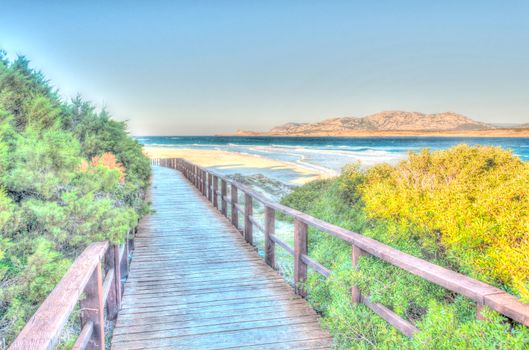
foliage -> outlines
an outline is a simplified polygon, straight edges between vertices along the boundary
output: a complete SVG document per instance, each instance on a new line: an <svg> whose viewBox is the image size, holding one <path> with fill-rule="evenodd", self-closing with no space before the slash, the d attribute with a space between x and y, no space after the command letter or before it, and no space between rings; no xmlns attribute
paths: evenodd
<svg viewBox="0 0 529 350"><path fill-rule="evenodd" d="M283 204L296 208L324 220L371 237L405 252L449 268L454 269L521 295L526 292L514 282L518 277L521 285L527 286L527 275L519 274L528 267L526 260L513 258L522 244L519 237L527 232L527 192L529 177L527 165L507 151L498 148L459 146L449 150L436 152L423 151L394 166L382 165L363 171L356 165L346 167L340 176L334 179L313 182L300 187L283 199ZM334 271L326 281L316 274L310 274L306 284L309 291L309 300L324 316L324 321L338 342L338 349L522 349L529 347L529 330L523 326L510 324L504 317L490 310L485 311L488 321L476 321L476 304L373 257L361 257L356 271L351 268L351 249L349 244L312 229L309 232L309 250L312 257ZM358 285L363 293L373 301L382 303L404 318L414 322L421 331L415 338L408 339L363 305L353 305L350 301L350 288L352 284ZM498 253L507 254L499 259Z"/></svg>
<svg viewBox="0 0 529 350"><path fill-rule="evenodd" d="M489 282L503 283L529 301L529 242L527 235L529 228L529 165L507 151L493 147L472 147L461 145L446 151L430 152L425 150L418 154L410 154L409 159L394 167L380 166L370 169L366 175L366 181L360 190L369 216L397 222L406 230L414 230L424 250L434 250L441 245L447 258L464 272Z"/></svg>
<svg viewBox="0 0 529 350"><path fill-rule="evenodd" d="M124 236L147 210L143 194L149 180L150 168L139 144L128 136L125 123L112 120L106 111L98 112L92 105L78 97L69 102L63 101L40 72L34 71L23 56L10 63L0 51L0 342L10 342L61 278L75 257L92 241L109 240L114 243L123 242Z"/></svg>

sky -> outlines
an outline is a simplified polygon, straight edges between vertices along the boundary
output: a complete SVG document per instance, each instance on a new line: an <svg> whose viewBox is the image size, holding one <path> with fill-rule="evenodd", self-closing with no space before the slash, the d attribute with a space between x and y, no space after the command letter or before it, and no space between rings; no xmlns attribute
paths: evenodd
<svg viewBox="0 0 529 350"><path fill-rule="evenodd" d="M60 1L0 0L0 45L12 58L19 54L27 56L34 67L44 72L65 99L78 94L109 110L116 119L128 121L131 132L136 135L207 135L233 132L237 129L264 130L286 122L313 122L332 117L361 116L385 110L403 110L430 113L454 111L484 122L507 123L529 122L529 1L451 1L382 1L289 1L221 1Z"/></svg>

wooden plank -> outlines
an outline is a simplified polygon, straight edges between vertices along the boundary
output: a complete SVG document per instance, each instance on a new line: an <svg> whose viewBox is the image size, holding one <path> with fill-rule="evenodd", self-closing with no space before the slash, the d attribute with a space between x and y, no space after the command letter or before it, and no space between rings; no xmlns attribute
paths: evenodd
<svg viewBox="0 0 529 350"><path fill-rule="evenodd" d="M219 195L218 186L218 179L220 179L216 176L213 176L213 206L218 209L218 193Z"/></svg>
<svg viewBox="0 0 529 350"><path fill-rule="evenodd" d="M114 266L120 266L116 264L115 257L114 255L116 251L112 245L107 251L105 255L105 281L103 282L104 300L107 306L107 317L112 320L115 320L118 314L119 308L119 304L118 295L116 292ZM106 282L110 277L110 273L112 273L112 280Z"/></svg>
<svg viewBox="0 0 529 350"><path fill-rule="evenodd" d="M265 231L264 227L257 221L253 215L250 215L248 218L248 219L251 223L254 226L260 231L264 233Z"/></svg>
<svg viewBox="0 0 529 350"><path fill-rule="evenodd" d="M92 337L93 332L94 328L94 325L92 321L89 321L89 322L85 324L80 333L80 334L73 347L72 350L82 350L87 349L89 342Z"/></svg>
<svg viewBox="0 0 529 350"><path fill-rule="evenodd" d="M211 203L212 201L212 174L208 172L208 199Z"/></svg>
<svg viewBox="0 0 529 350"><path fill-rule="evenodd" d="M135 330L139 330L148 325L184 322L189 320L222 319L227 319L243 317L257 317L262 314L276 314L284 315L288 312L291 315L296 315L300 313L307 314L314 314L313 310L309 308L303 300L299 299L292 302L271 303L262 301L249 303L241 303L223 304L209 307L205 309L201 307L164 310L163 314L154 312L148 313L134 313L123 316L113 334L129 333Z"/></svg>
<svg viewBox="0 0 529 350"><path fill-rule="evenodd" d="M124 254L125 256L120 255L120 248L117 244L112 247L114 252L113 254L114 264L114 275L115 303L116 313L110 312L108 318L111 320L115 320L119 311L121 307L121 298L123 293L121 277L121 272L122 260L125 259L127 268L126 267L127 273L124 277L126 278L128 275L128 253L133 240L131 237L128 241L126 240L123 245L125 249ZM122 263L125 264L125 262Z"/></svg>
<svg viewBox="0 0 529 350"><path fill-rule="evenodd" d="M253 204L251 195L245 194L245 209L244 216L245 220L244 227L244 236L246 241L251 245L253 245L253 225L251 219L250 219L253 213Z"/></svg>
<svg viewBox="0 0 529 350"><path fill-rule="evenodd" d="M304 282L307 278L307 264L303 261L302 256L308 254L307 243L308 245L307 229L307 225L299 220L295 220L294 223L294 280L296 291L296 293L302 296L306 296L306 290L300 284Z"/></svg>
<svg viewBox="0 0 529 350"><path fill-rule="evenodd" d="M275 210L267 206L265 208L265 229L264 227L265 261L266 263L273 268L275 268L275 244L271 237L275 235Z"/></svg>
<svg viewBox="0 0 529 350"><path fill-rule="evenodd" d="M221 211L224 216L227 216L227 203L225 199L226 199L227 189L227 184L225 180L223 178L221 181L221 197L220 195L221 201Z"/></svg>
<svg viewBox="0 0 529 350"><path fill-rule="evenodd" d="M239 199L239 195L237 191L237 187L232 185L231 188L231 224L237 228L239 227L239 212L237 202Z"/></svg>
<svg viewBox="0 0 529 350"><path fill-rule="evenodd" d="M281 240L275 235L270 235L270 238L273 242L281 247L291 255L295 256L294 255L294 249L288 245L288 244Z"/></svg>
<svg viewBox="0 0 529 350"><path fill-rule="evenodd" d="M152 200L154 212L142 225L138 234L135 251L112 341L112 349L169 348L205 350L222 348L273 347L284 343L286 348L292 348L298 344L318 344L329 350L332 344L329 335L320 328L318 316L303 299L295 295L292 288L257 255L255 251L220 212L215 210L183 177L157 167L154 172ZM231 196L232 214L237 212L237 190L223 196ZM252 226L252 213L248 211L248 226Z"/></svg>
<svg viewBox="0 0 529 350"><path fill-rule="evenodd" d="M27 323L9 349L15 350L36 349L51 349L57 344L61 331L68 320L69 316L73 310L91 277L94 270L98 266L108 247L108 242L99 242L89 245L75 261L62 279L42 304L34 315Z"/></svg>
<svg viewBox="0 0 529 350"><path fill-rule="evenodd" d="M410 338L420 330L406 320L403 319L392 311L383 305L379 303L372 303L367 297L361 296L361 302L365 304L369 308L397 329Z"/></svg>
<svg viewBox="0 0 529 350"><path fill-rule="evenodd" d="M309 267L323 276L326 277L330 276L331 272L332 271L328 269L308 256L302 253L301 257L302 261Z"/></svg>
<svg viewBox="0 0 529 350"><path fill-rule="evenodd" d="M81 327L84 327L87 323L92 322L93 324L93 329L92 336L87 345L86 349L105 350L104 318L104 307L103 290L101 264L99 261L98 264L92 274L84 290L85 297L86 298L80 301L81 319Z"/></svg>
<svg viewBox="0 0 529 350"><path fill-rule="evenodd" d="M484 298L484 305L489 307L522 324L529 327L529 304L521 304L517 298L503 291L495 294L486 295Z"/></svg>
<svg viewBox="0 0 529 350"><path fill-rule="evenodd" d="M134 350L147 348L150 349L158 349L164 346L169 346L180 350L217 349L223 349L236 346L243 347L253 346L266 344L271 342L320 339L326 337L323 335L317 335L321 330L319 324L315 323L309 324L296 324L289 326L278 327L270 326L272 327L245 328L220 332L190 333L185 336L174 336L159 337L154 339L131 341L113 342L112 350Z"/></svg>
<svg viewBox="0 0 529 350"><path fill-rule="evenodd" d="M110 301L115 303L116 302L108 299L109 295L112 288L115 293L115 288L113 288L114 278L114 270L113 268L108 271L107 272L105 278L103 282L103 302L106 303Z"/></svg>
<svg viewBox="0 0 529 350"><path fill-rule="evenodd" d="M354 245L352 245L352 250L351 257L352 265L353 269L357 269L358 262L360 257L362 253L361 249ZM360 302L361 300L361 293L359 288L356 284L351 287L351 299L352 303L356 304Z"/></svg>

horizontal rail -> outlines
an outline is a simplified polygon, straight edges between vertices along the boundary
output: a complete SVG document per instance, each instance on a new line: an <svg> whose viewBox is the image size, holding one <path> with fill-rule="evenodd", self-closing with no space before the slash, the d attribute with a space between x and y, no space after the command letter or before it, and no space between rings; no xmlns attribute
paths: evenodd
<svg viewBox="0 0 529 350"><path fill-rule="evenodd" d="M421 331L411 323L403 319L392 311L383 305L379 303L374 303L370 301L367 297L361 295L361 302L393 326L404 334L409 337L413 337L414 334Z"/></svg>
<svg viewBox="0 0 529 350"><path fill-rule="evenodd" d="M91 320L84 325L78 338L72 349L73 350L82 350L86 349L89 343L93 333L94 329L94 324Z"/></svg>
<svg viewBox="0 0 529 350"><path fill-rule="evenodd" d="M274 235L270 235L270 239L276 244L283 248L285 250L291 255L294 255L294 249L288 245L288 244L281 240L276 236Z"/></svg>
<svg viewBox="0 0 529 350"><path fill-rule="evenodd" d="M325 277L329 277L331 273L331 270L325 267L305 254L302 254L301 258L304 263L318 273Z"/></svg>
<svg viewBox="0 0 529 350"><path fill-rule="evenodd" d="M302 238L306 236L306 227L312 227L351 244L354 251L361 255L371 255L451 291L469 298L477 303L478 311L482 306L486 306L524 325L529 327L529 305L521 303L516 297L500 289L464 275L403 252L366 236L329 223L297 210L273 201L256 191L213 170L201 168L182 159L160 159L152 161L156 164L170 167L180 170L196 187L200 184L196 181L197 171L207 174L207 188L215 188L215 181L220 180L231 186L232 190L240 191L251 200L255 200L263 204L268 212L279 212L293 219L303 231ZM295 250L277 237L274 233L274 223L265 223L265 227L256 222L255 218L237 202L237 198L232 196L230 204L238 213L242 213L250 224L254 225L265 234L266 259L273 267L274 263L274 247L276 243L290 254L295 256ZM412 324L400 317L384 306L376 303L370 303L367 297L359 294L358 287L353 287L353 298L363 303L406 335L411 336L418 331ZM302 274L306 274L306 266L327 278L332 272L302 252L298 257L299 261L294 262L302 267L297 270ZM232 213L232 223L241 231L234 219L237 213ZM228 200L226 194L219 193L223 202ZM296 245L302 248L306 241ZM358 258L353 257L353 267ZM212 186L210 178L215 179Z"/></svg>
<svg viewBox="0 0 529 350"><path fill-rule="evenodd" d="M121 284L120 271L122 263L128 265L126 253L129 243L128 238L122 246L110 246L108 242L96 242L89 245L75 260L61 280L40 306L36 312L29 320L14 342L10 345L9 350L44 349L53 349L59 341L61 333L77 304L81 303L81 331L72 349L80 350L88 348L105 350L104 335L104 315L106 305L107 319L114 320L121 305ZM106 272L103 280L102 270ZM80 300L83 294L85 299Z"/></svg>
<svg viewBox="0 0 529 350"><path fill-rule="evenodd" d="M265 232L265 230L255 218L255 217L251 215L248 217L252 224L262 232Z"/></svg>

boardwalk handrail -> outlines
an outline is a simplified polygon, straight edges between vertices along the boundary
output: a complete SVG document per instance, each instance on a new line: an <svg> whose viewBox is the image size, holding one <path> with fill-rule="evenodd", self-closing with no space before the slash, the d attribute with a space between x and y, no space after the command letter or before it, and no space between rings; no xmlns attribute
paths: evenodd
<svg viewBox="0 0 529 350"><path fill-rule="evenodd" d="M152 159L153 164L180 170L188 180L226 216L229 203L231 207L231 222L244 236L248 243L253 244L253 226L264 232L265 262L275 269L275 243L294 256L294 280L297 293L305 297L306 292L299 284L307 278L307 267L327 278L332 272L308 256L308 226L312 227L352 244L352 267L356 266L361 255L371 255L449 290L467 297L477 303L477 317L482 320L481 309L486 306L525 326L529 326L529 305L521 303L516 297L498 288L400 251L366 236L323 221L307 214L270 200L261 194L212 170L203 168L179 158ZM407 336L412 337L419 329L380 303L371 302L368 297L361 294L358 286L352 286L351 291L352 302L364 304ZM294 219L294 244L293 248L275 236L275 212L280 212ZM253 200L262 203L265 209L264 225L260 225L253 216ZM244 207L238 203L238 191L244 193ZM240 230L238 216L240 212L244 217L244 228ZM230 184L231 196L226 192ZM221 191L218 185L219 179L221 183Z"/></svg>
<svg viewBox="0 0 529 350"><path fill-rule="evenodd" d="M31 350L50 349L55 347L59 341L62 331L79 301L80 307L81 331L73 348L74 350L90 349L105 350L105 304L107 320L115 320L121 306L122 288L123 279L128 275L129 265L129 251L133 246L132 238L128 232L126 242L121 245L110 245L108 241L92 243L80 254L60 281L31 318L9 348L9 350Z"/></svg>

